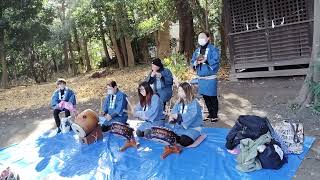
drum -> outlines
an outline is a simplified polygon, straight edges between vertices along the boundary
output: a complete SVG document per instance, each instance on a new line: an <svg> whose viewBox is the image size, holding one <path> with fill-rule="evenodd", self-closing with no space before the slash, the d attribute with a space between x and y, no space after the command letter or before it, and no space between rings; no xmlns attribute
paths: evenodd
<svg viewBox="0 0 320 180"><path fill-rule="evenodd" d="M113 122L111 126L111 130L110 132L121 136L127 138L125 139L129 140L134 138L133 133L134 129L125 124L118 122L114 122L114 124Z"/></svg>
<svg viewBox="0 0 320 180"><path fill-rule="evenodd" d="M169 128L155 126L151 128L151 139L165 144L172 145L176 144L176 135L172 130L168 129Z"/></svg>
<svg viewBox="0 0 320 180"><path fill-rule="evenodd" d="M99 120L98 115L96 112L90 109L86 109L88 110L85 110L76 116L74 123L72 125L72 129L78 136L82 138L85 137L91 133L98 125Z"/></svg>

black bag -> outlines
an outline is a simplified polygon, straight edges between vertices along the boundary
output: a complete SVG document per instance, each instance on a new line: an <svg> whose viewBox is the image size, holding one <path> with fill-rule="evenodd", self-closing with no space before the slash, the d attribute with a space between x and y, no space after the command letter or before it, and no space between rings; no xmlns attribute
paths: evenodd
<svg viewBox="0 0 320 180"><path fill-rule="evenodd" d="M258 154L258 158L261 164L264 169L280 169L286 162L287 164L287 158L281 148L279 143L273 140L269 143L264 145L266 146L266 147L263 152L262 152Z"/></svg>
<svg viewBox="0 0 320 180"><path fill-rule="evenodd" d="M225 145L227 149L234 149L240 142L240 140L247 138L254 140L258 138L262 135L268 132L269 130L266 120L266 118L258 117L260 116L248 115L240 115L237 120L235 125L233 127L228 134L226 138L226 145Z"/></svg>

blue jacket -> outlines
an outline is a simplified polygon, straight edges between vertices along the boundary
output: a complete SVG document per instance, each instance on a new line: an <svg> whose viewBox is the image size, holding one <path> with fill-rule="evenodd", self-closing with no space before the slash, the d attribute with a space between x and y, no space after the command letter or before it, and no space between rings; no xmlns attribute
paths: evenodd
<svg viewBox="0 0 320 180"><path fill-rule="evenodd" d="M160 97L160 98L163 103L168 101L171 99L173 90L172 91L173 82L173 78L172 74L170 70L166 68L163 68L162 72L161 70L160 72L162 76L158 81L156 77L151 77L151 72L149 75L146 80L149 84L154 86L155 93L157 93ZM157 87L160 87L160 89L157 89ZM158 84L159 83L161 84Z"/></svg>
<svg viewBox="0 0 320 180"><path fill-rule="evenodd" d="M193 101L189 103L184 105L184 107L182 103L175 104L171 112L173 114L178 114L178 118L176 123L175 124L167 123L165 126L173 131L179 136L185 135L195 140L201 135L202 117L202 109L200 105L197 100L193 100Z"/></svg>
<svg viewBox="0 0 320 180"><path fill-rule="evenodd" d="M203 77L207 76L214 75L218 72L219 68L219 62L220 58L219 51L216 47L211 44L208 44L205 55L207 59L207 60L204 64L198 65L196 65L196 60L197 58L200 54L200 47L197 48L193 54L191 62L192 65L196 70L198 76Z"/></svg>
<svg viewBox="0 0 320 180"><path fill-rule="evenodd" d="M60 96L60 89L57 89L53 94L51 100L51 107L54 108L63 100L67 102L71 102L75 107L76 103L76 98L75 94L71 89L66 87L64 90L64 96L62 99Z"/></svg>
<svg viewBox="0 0 320 180"><path fill-rule="evenodd" d="M196 64L196 60L197 58L200 54L200 47L195 50L192 57L191 64L195 69L200 79L198 79L198 93L203 95L212 96L217 96L217 79L201 79L201 77L207 77L212 75L216 75L219 69L219 62L220 58L219 51L216 47L211 44L208 44L205 55L204 55L207 59L208 60L204 63L199 65Z"/></svg>
<svg viewBox="0 0 320 180"><path fill-rule="evenodd" d="M171 112L173 114L179 114L177 115L181 117L181 126L185 129L187 129L199 127L202 125L202 119L203 121L202 114L202 110L200 105L197 100L194 99L191 103L187 104L184 105L184 111L183 108L183 104L181 103L175 104Z"/></svg>
<svg viewBox="0 0 320 180"><path fill-rule="evenodd" d="M125 121L129 118L128 117L126 110L127 110L128 103L126 97L127 99L127 95L121 91L119 90L113 95L108 95L105 100L103 106L103 110L105 114L109 114L112 118L112 119L116 119L119 118ZM111 97L113 96L113 101L111 101Z"/></svg>
<svg viewBox="0 0 320 180"><path fill-rule="evenodd" d="M139 118L140 119L151 122L158 121L164 119L163 108L163 104L157 94L154 94L152 97L150 105L147 105L147 107L143 107L138 103L135 108L134 116Z"/></svg>

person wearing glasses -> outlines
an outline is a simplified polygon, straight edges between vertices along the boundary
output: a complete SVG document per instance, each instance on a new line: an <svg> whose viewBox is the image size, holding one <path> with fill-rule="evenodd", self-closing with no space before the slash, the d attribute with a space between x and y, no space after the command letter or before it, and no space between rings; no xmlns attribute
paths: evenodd
<svg viewBox="0 0 320 180"><path fill-rule="evenodd" d="M137 118L144 121L137 129L136 132L137 136L140 137L150 138L151 132L151 128L154 126L164 126L164 121L165 117L163 113L163 103L160 99L159 95L153 92L153 91L148 82L142 82L138 87L139 102L135 107L133 115Z"/></svg>

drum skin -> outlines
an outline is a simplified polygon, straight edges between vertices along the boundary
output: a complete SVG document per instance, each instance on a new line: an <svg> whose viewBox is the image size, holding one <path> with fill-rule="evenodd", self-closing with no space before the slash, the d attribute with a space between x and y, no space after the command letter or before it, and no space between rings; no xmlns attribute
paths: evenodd
<svg viewBox="0 0 320 180"><path fill-rule="evenodd" d="M87 109L85 110L76 116L74 123L75 123L81 127L87 135L91 133L98 125L98 120L99 122L98 115L95 111L94 111L90 109Z"/></svg>

